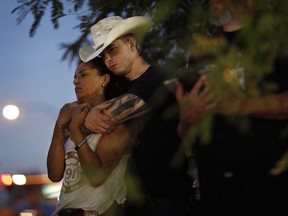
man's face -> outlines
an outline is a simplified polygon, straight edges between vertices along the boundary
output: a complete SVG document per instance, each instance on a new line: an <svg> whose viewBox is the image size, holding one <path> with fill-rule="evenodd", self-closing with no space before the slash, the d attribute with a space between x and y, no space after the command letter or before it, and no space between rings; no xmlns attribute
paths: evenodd
<svg viewBox="0 0 288 216"><path fill-rule="evenodd" d="M117 75L120 75L125 76L130 72L131 68L132 56L133 52L132 52L130 47L129 38L131 36L124 36L119 38L114 41L106 48L104 50L101 54L101 56L103 59L107 67L113 72Z"/></svg>
<svg viewBox="0 0 288 216"><path fill-rule="evenodd" d="M211 24L218 26L228 25L232 18L232 14L227 4L228 4L228 1L220 0L209 0L209 13L210 11L209 17Z"/></svg>
<svg viewBox="0 0 288 216"><path fill-rule="evenodd" d="M253 5L253 1L251 0L209 0L209 4L210 10L209 9L210 15L210 20L211 24L213 24L217 26L222 26L227 25L232 23L230 22L241 22L241 19L245 17L250 14Z"/></svg>

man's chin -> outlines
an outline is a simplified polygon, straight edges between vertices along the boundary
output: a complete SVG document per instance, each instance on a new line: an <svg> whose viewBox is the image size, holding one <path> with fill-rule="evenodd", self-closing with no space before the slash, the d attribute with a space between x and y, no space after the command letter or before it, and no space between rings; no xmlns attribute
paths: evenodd
<svg viewBox="0 0 288 216"><path fill-rule="evenodd" d="M210 15L209 19L210 23L216 26L221 26L226 25L230 23L232 19L232 15L230 11L226 11L218 15Z"/></svg>
<svg viewBox="0 0 288 216"><path fill-rule="evenodd" d="M125 76L126 74L122 71L114 70L112 71L115 75L120 76Z"/></svg>

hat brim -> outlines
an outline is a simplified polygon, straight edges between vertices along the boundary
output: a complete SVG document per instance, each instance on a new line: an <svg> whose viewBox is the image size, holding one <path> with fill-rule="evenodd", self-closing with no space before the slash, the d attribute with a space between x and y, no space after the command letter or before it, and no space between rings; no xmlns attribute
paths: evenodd
<svg viewBox="0 0 288 216"><path fill-rule="evenodd" d="M105 41L100 47L91 46L87 46L80 48L79 53L80 58L83 62L87 62L96 57L100 55L103 50L113 42L113 41L122 36L131 33L133 33L135 37L137 40L141 40L146 32L148 31L152 24L152 22L148 19L144 17L140 16L133 16L135 17L130 17L121 21L109 32Z"/></svg>

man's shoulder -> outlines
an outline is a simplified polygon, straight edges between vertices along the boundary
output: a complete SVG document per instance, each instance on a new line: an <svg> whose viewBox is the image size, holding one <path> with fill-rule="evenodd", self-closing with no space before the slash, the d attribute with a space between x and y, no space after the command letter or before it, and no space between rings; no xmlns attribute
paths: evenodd
<svg viewBox="0 0 288 216"><path fill-rule="evenodd" d="M154 65L150 65L150 67L146 70L149 71L162 71L162 68L158 66Z"/></svg>
<svg viewBox="0 0 288 216"><path fill-rule="evenodd" d="M158 67L160 66L151 65L147 70L145 74L145 76L152 78L156 80L160 80L163 81L167 75L163 69L164 68Z"/></svg>

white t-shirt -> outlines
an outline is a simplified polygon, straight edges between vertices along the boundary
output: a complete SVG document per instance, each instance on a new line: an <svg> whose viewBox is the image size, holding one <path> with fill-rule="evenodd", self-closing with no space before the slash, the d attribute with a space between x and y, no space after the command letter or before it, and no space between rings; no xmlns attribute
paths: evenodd
<svg viewBox="0 0 288 216"><path fill-rule="evenodd" d="M120 204L123 204L126 200L127 189L124 178L128 159L130 155L128 154L124 155L119 162L112 172L101 186L97 187L92 187L83 172L80 164L77 152L74 149L75 145L73 141L69 138L65 144L65 170L64 177L62 181L62 186L58 204L52 216L56 216L61 209L66 208L80 208L86 210L92 211L96 211L100 214L104 213L113 203L115 201ZM92 134L87 137L87 143L94 152L101 137L101 134Z"/></svg>

